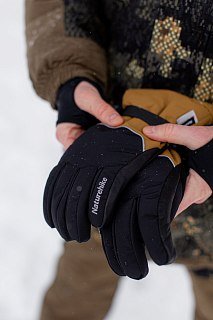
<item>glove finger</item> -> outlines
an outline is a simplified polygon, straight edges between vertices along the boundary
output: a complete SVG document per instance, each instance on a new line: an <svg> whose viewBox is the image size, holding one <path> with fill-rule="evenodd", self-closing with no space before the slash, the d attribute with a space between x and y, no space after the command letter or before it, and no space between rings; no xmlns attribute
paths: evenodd
<svg viewBox="0 0 213 320"><path fill-rule="evenodd" d="M212 166L213 158L213 139L206 144L198 149L194 150L189 150L188 153L188 163L189 167L193 169L208 183L212 190L213 190L213 164Z"/></svg>
<svg viewBox="0 0 213 320"><path fill-rule="evenodd" d="M174 168L167 178L163 187L159 201L158 208L158 218L159 230L161 235L162 243L166 250L168 258L167 259L167 263L171 263L175 260L176 256L176 252L173 244L170 227L172 219L173 220L184 194L184 187L183 182L181 178L181 164ZM164 264L163 259L159 259L159 264ZM158 256L158 254L155 250L152 255Z"/></svg>
<svg viewBox="0 0 213 320"><path fill-rule="evenodd" d="M125 274L122 268L118 259L117 253L115 249L114 238L114 232L113 230L115 226L114 225L114 221L113 219L111 223L106 225L102 228L100 230L102 241L103 250L104 250L108 263L111 268L117 275L121 276L125 276Z"/></svg>
<svg viewBox="0 0 213 320"><path fill-rule="evenodd" d="M176 255L172 240L170 226L174 210L177 206L177 202L180 202L181 194L180 195L181 189L178 187L180 176L179 166L174 168L170 161L165 156L160 159L157 159L152 163L149 166L146 171L147 176L144 181L151 182L149 188L141 194L139 208L139 213L138 217L139 221L139 225L145 244L153 261L160 265L168 264L174 261ZM158 174L153 174L158 171ZM149 177L152 177L151 181Z"/></svg>
<svg viewBox="0 0 213 320"><path fill-rule="evenodd" d="M58 178L57 181L54 186L51 199L51 207L52 219L54 224L58 231L59 229L58 221L58 217L60 214L63 219L64 212L62 211L58 211L59 205L61 204L60 208L64 208L64 203L62 202L66 201L65 192L66 194L67 189L69 189L71 184L78 172L72 166L68 164L64 168L61 174Z"/></svg>
<svg viewBox="0 0 213 320"><path fill-rule="evenodd" d="M45 187L43 199L43 208L44 216L45 220L49 226L53 228L55 227L53 221L51 211L51 205L52 197L54 186L62 172L62 171L66 164L60 164L56 166L55 166L50 173L47 181Z"/></svg>
<svg viewBox="0 0 213 320"><path fill-rule="evenodd" d="M131 278L136 279L140 279L145 277L148 273L148 265L145 253L144 242L141 236L140 231L138 226L137 215L137 199L132 199L121 203L120 202L116 212L114 234L113 234L117 254L120 264L126 275Z"/></svg>
<svg viewBox="0 0 213 320"><path fill-rule="evenodd" d="M121 167L109 167L104 169L100 169L97 173L92 187L90 199L89 204L89 216L91 223L94 227L102 227L104 224L106 219L105 212L105 208L111 188L112 185L116 175L120 168Z"/></svg>
<svg viewBox="0 0 213 320"><path fill-rule="evenodd" d="M90 237L91 225L88 215L89 199L90 194L92 185L94 180L94 177L96 173L96 168L90 167L88 168L84 168L80 170L78 174L72 182L72 185L69 192L66 209L66 221L67 229L71 238L79 242L88 241Z"/></svg>
<svg viewBox="0 0 213 320"><path fill-rule="evenodd" d="M68 241L75 240L70 237L70 236L67 228L65 214L67 204L67 200L69 192L69 183L59 203L57 208L57 212L55 216L56 219L55 224L57 230L61 236L65 241Z"/></svg>

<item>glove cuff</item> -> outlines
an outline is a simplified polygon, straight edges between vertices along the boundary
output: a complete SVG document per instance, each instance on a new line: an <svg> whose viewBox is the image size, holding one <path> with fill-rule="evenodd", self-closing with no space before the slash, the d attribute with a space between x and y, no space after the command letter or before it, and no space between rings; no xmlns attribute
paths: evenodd
<svg viewBox="0 0 213 320"><path fill-rule="evenodd" d="M80 82L86 81L93 85L99 92L103 97L103 91L100 85L86 78L82 77L77 77L68 81L59 88L56 100L56 108L58 111L58 119L56 124L67 122L73 123L81 125L85 129L86 129L92 126L98 122L96 118L88 113L82 110L76 105L74 97L74 93L75 89Z"/></svg>
<svg viewBox="0 0 213 320"><path fill-rule="evenodd" d="M189 151L188 162L189 167L193 169L208 183L212 190L213 190L213 145L213 138L212 140L200 148L192 151L192 150Z"/></svg>

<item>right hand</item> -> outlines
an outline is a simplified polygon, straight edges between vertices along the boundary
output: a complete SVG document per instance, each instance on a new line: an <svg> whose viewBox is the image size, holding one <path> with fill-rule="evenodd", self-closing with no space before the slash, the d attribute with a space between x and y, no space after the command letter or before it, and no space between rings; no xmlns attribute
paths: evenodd
<svg viewBox="0 0 213 320"><path fill-rule="evenodd" d="M77 86L75 90L74 97L76 103L80 109L85 111L96 117L99 121L111 126L117 126L123 124L123 119L115 109L105 101L101 97L97 89L93 85L85 81L81 81ZM59 142L64 146L65 150L84 132L83 128L79 125L72 123L65 122L67 123L61 123L57 125L56 130L56 137Z"/></svg>
<svg viewBox="0 0 213 320"><path fill-rule="evenodd" d="M196 150L200 148L205 145L213 139L213 126L188 126L173 124L162 124L164 125L152 126L147 126L143 131L149 138L158 141L167 142L182 145L186 147L191 150ZM186 182L184 196L177 211L176 216L185 210L193 204L200 204L206 201L212 194L212 190L209 184L194 169L190 169ZM206 171L210 173L210 169L206 168ZM211 155L209 153L209 160Z"/></svg>

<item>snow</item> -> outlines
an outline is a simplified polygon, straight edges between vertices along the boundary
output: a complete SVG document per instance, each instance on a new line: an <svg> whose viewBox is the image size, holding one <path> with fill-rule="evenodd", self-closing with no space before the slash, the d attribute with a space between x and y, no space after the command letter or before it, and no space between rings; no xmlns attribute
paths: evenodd
<svg viewBox="0 0 213 320"><path fill-rule="evenodd" d="M0 129L1 158L0 175L0 260L0 320L37 320L44 293L54 276L57 260L62 251L62 242L56 232L48 227L44 221L42 213L42 195L45 182L49 172L61 156L62 150L55 138L55 129L56 113L43 101L36 96L29 81L25 55L24 30L24 2L11 0L6 1L0 0L1 8L0 29L1 49L0 70L1 106ZM153 320L157 319L170 320L189 320L193 318L193 306L194 302L191 289L191 283L185 270L182 266L174 265L166 267L158 267L151 263L149 276L141 281L122 279L111 309L105 320L140 320Z"/></svg>

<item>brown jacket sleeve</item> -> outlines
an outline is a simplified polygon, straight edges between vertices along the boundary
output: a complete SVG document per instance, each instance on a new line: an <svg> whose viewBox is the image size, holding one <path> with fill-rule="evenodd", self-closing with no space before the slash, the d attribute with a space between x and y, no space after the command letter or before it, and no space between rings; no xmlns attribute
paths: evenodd
<svg viewBox="0 0 213 320"><path fill-rule="evenodd" d="M94 33L88 31L91 26L92 30L100 30L101 20L98 15L93 4L98 0L85 1L79 0L70 0L66 1L58 0L25 0L25 6L26 28L27 54L30 77L33 83L35 90L39 96L49 101L54 108L56 95L59 87L68 80L75 77L86 77L94 81L98 82L105 87L107 80L107 67L106 56L104 47L94 38L86 35ZM81 19L86 20L87 23L80 23ZM85 6L91 6L86 9Z"/></svg>

